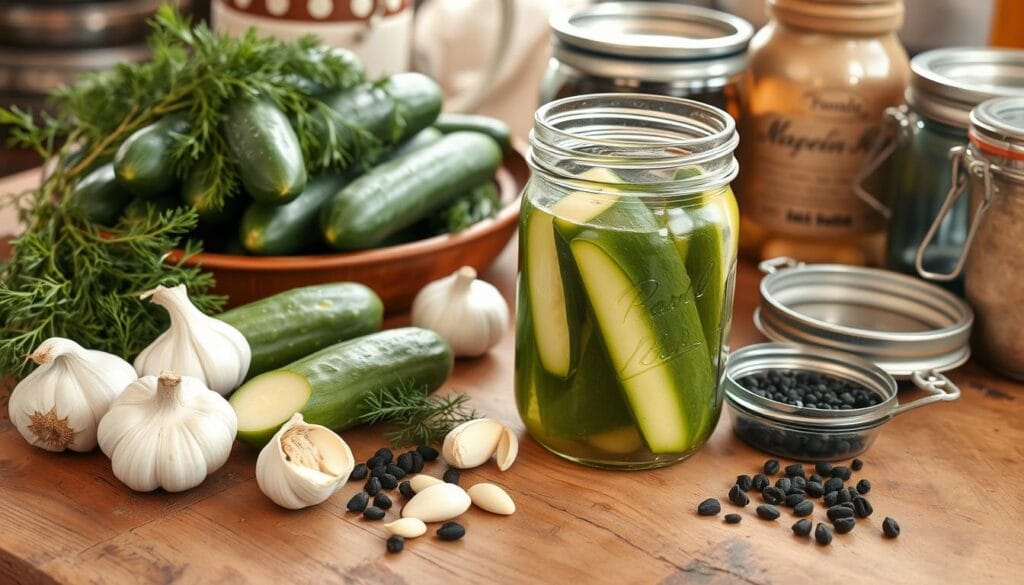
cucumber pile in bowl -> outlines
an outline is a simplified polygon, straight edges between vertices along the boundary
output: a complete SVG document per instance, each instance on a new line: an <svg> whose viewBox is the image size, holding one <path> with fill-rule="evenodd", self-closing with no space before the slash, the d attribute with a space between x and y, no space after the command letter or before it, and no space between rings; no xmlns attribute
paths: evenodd
<svg viewBox="0 0 1024 585"><path fill-rule="evenodd" d="M73 188L68 207L77 217L102 225L113 225L182 206L193 206L200 220L191 237L210 252L279 256L358 250L391 245L458 231L497 214L500 208L500 195L493 176L510 146L509 129L502 121L480 115L442 114L442 93L431 78L417 73L400 73L378 82L316 96L345 132L320 139L326 143L330 138L342 152L356 152L345 169L309 173L297 134L329 127L299 128L272 101L255 97L238 100L227 108L218 131L232 157L237 178L212 173L202 158L183 170L171 162L181 137L189 130L185 116L173 112L132 133L111 156L102 160ZM233 196L216 208L206 206L207 193L223 180L233 180Z"/></svg>

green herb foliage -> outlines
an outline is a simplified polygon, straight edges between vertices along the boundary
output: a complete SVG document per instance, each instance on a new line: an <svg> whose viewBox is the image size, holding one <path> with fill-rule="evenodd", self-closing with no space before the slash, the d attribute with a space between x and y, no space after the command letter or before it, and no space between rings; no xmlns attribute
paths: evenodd
<svg viewBox="0 0 1024 585"><path fill-rule="evenodd" d="M13 242L13 260L0 266L0 371L21 376L29 369L24 359L45 337L70 337L86 347L132 357L166 327L165 312L139 300L138 295L158 285L187 284L193 303L206 312L216 311L224 299L208 294L214 280L198 269L181 264L199 249L185 240L196 225L196 213L187 207L161 212L154 209L112 228L101 228L73 218L65 212L66 195L96 164L109 159L128 135L172 112L181 112L189 119L189 132L180 135L171 162L180 177L201 159L210 185L197 207L219 209L237 190L237 170L220 128L227 105L234 100L258 96L271 100L292 119L311 172L326 164L341 167L379 147L364 131L349 152L339 146L338 135L355 132L313 96L317 92L342 90L365 81L359 61L348 52L324 49L313 36L290 43L258 37L252 30L235 39L213 33L204 26L194 26L173 9L164 5L154 17L149 44L153 58L144 64L124 63L110 71L90 75L53 95L54 114L32 115L16 108L0 109L0 125L6 127L11 145L33 149L46 160L51 171L35 191L5 196L3 204L16 206L27 231ZM167 262L170 249L182 246L185 254L175 262Z"/></svg>
<svg viewBox="0 0 1024 585"><path fill-rule="evenodd" d="M453 203L447 208L431 218L431 230L434 234L457 233L481 221L494 217L500 210L500 204L497 189L482 187L473 190Z"/></svg>
<svg viewBox="0 0 1024 585"><path fill-rule="evenodd" d="M459 424L479 417L475 411L466 405L469 399L467 395L459 393L452 393L441 395L430 395L426 387L416 387L408 385L401 385L394 389L380 390L367 396L364 401L365 414L361 418L361 422L368 424L389 423L394 424L394 429L384 435L396 446L437 443L441 442L450 430Z"/></svg>

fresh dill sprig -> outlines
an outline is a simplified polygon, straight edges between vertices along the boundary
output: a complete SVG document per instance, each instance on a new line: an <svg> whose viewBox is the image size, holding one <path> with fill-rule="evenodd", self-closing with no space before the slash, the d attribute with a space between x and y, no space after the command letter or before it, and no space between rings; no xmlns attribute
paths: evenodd
<svg viewBox="0 0 1024 585"><path fill-rule="evenodd" d="M372 393L365 398L363 403L364 413L360 420L366 424L392 423L395 427L384 435L397 447L418 444L428 444L441 442L450 430L459 424L479 417L475 411L467 406L469 396L459 393L452 393L441 395L431 395L426 387L402 383L390 389L382 389Z"/></svg>

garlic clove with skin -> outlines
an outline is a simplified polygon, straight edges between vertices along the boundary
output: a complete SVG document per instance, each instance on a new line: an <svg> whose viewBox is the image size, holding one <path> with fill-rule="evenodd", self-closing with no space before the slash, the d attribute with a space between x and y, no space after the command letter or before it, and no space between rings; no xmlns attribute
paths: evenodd
<svg viewBox="0 0 1024 585"><path fill-rule="evenodd" d="M162 488L169 492L183 491L199 485L208 475L221 467L228 459L237 429L237 420L234 411L224 398L211 390L199 379L166 371L157 376L147 376L132 382L114 402L99 424L97 435L100 448L111 460L114 475L131 489L144 492Z"/></svg>
<svg viewBox="0 0 1024 585"><path fill-rule="evenodd" d="M509 312L508 305L501 293L491 284L477 279L477 273L472 267L464 266L451 275L428 284L417 294L411 309L411 319L413 325L435 331L447 340L457 357L473 357L482 355L499 342L509 324Z"/></svg>
<svg viewBox="0 0 1024 585"><path fill-rule="evenodd" d="M256 480L261 491L277 504L287 509L299 509L318 504L326 500L346 482L355 464L354 456L345 441L330 429L320 425L305 423L300 413L295 413L289 421L283 425L259 454L256 467Z"/></svg>
<svg viewBox="0 0 1024 585"><path fill-rule="evenodd" d="M97 428L101 418L105 415L114 399L137 377L134 368L126 361L114 355L96 350L87 350L70 339L55 337L45 340L28 358L40 365L14 388L8 402L9 418L22 436L32 445L50 451L69 450L83 452L93 450L97 444Z"/></svg>
<svg viewBox="0 0 1024 585"><path fill-rule="evenodd" d="M150 376L166 370L199 379L211 389L222 395L226 395L239 386L247 375L251 359L251 349L245 337L235 328L224 322L206 315L190 302L185 285L170 287L159 286L141 296L165 308L170 316L170 327L141 352L135 360L134 364L139 376Z"/></svg>

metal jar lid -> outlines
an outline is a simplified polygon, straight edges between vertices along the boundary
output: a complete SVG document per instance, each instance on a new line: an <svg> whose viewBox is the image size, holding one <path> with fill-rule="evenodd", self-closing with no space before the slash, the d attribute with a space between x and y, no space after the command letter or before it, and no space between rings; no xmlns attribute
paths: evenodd
<svg viewBox="0 0 1024 585"><path fill-rule="evenodd" d="M917 111L928 118L950 125L967 129L970 111L979 104L993 97L1024 96L1024 50L989 48L956 47L937 49L916 55L911 61L912 78L906 96L907 102Z"/></svg>
<svg viewBox="0 0 1024 585"><path fill-rule="evenodd" d="M998 157L1005 167L1008 164L1015 167L1019 165L1024 171L1024 97L994 98L973 109L970 115L971 125L969 132L971 142L988 155Z"/></svg>
<svg viewBox="0 0 1024 585"><path fill-rule="evenodd" d="M747 47L754 31L752 26L741 18L719 11L681 4L657 2L603 2L575 11L563 11L553 15L549 21L557 40L554 50L556 59L581 71L605 77L623 77L654 81L690 78L728 77L742 72L747 66Z"/></svg>
<svg viewBox="0 0 1024 585"><path fill-rule="evenodd" d="M844 265L818 264L806 265L784 257L761 262L760 269L767 274L760 283L761 303L754 315L755 324L767 337L775 341L803 344L855 354L877 365L895 378L909 379L915 372L946 371L962 365L970 356L969 340L973 317L972 309L961 299L937 286L909 276L883 270Z"/></svg>

